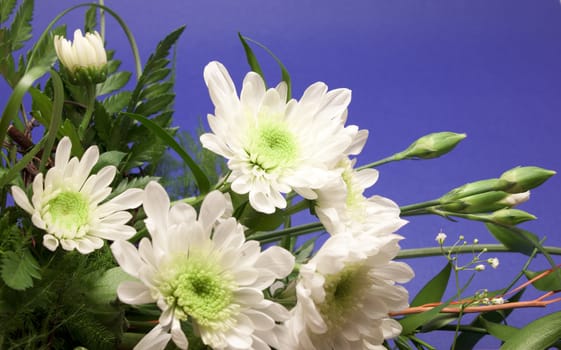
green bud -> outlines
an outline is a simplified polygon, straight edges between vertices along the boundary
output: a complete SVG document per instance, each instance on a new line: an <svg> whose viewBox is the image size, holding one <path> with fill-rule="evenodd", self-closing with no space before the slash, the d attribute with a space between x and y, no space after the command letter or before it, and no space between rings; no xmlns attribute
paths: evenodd
<svg viewBox="0 0 561 350"><path fill-rule="evenodd" d="M490 191L465 197L451 203L441 206L441 209L448 211L463 213L481 213L490 212L507 207L509 206L502 202L502 201L510 195L502 191Z"/></svg>
<svg viewBox="0 0 561 350"><path fill-rule="evenodd" d="M512 186L508 188L507 192L512 193L518 193L527 191L540 185L556 173L555 171L545 169L533 166L527 166L525 167L516 167L505 172L501 175L500 179L510 182Z"/></svg>
<svg viewBox="0 0 561 350"><path fill-rule="evenodd" d="M466 137L466 134L460 134L452 132L440 132L436 133L431 133L420 138L414 142L405 150L397 154L399 159L428 159L440 157L454 149L456 145Z"/></svg>
<svg viewBox="0 0 561 350"><path fill-rule="evenodd" d="M489 215L489 219L493 221L494 223L512 226L517 225L517 224L531 220L535 220L536 218L535 216L527 212L521 210L515 209L502 209L496 211Z"/></svg>
<svg viewBox="0 0 561 350"><path fill-rule="evenodd" d="M506 181L501 179L494 178L490 179L481 180L465 184L450 191L444 195L440 198L441 202L453 202L459 199L475 195L493 191L501 191L506 189L510 184ZM503 198L502 196L499 200Z"/></svg>

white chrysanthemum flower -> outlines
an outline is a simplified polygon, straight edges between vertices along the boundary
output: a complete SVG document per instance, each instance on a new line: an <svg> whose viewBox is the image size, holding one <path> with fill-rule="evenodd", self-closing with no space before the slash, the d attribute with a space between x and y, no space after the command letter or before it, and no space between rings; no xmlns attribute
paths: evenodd
<svg viewBox="0 0 561 350"><path fill-rule="evenodd" d="M380 236L364 235L359 238L350 234L338 234L329 238L309 263L302 266L296 288L297 294L297 304L291 312L292 316L287 323L291 336L289 342L286 346L292 350L301 349L309 350L384 349L382 344L384 340L399 335L401 328L400 324L389 316L389 312L395 312L408 307L408 292L403 287L395 284L409 281L413 276L413 272L407 264L391 261L396 255L399 249L398 241L403 237L393 234Z"/></svg>
<svg viewBox="0 0 561 350"><path fill-rule="evenodd" d="M83 81L97 83L105 80L107 72L106 70L107 56L102 39L98 32L88 33L84 36L79 28L74 33L74 39L72 42L57 34L54 38L54 45L56 53L59 59L76 81Z"/></svg>
<svg viewBox="0 0 561 350"><path fill-rule="evenodd" d="M59 143L56 150L54 167L48 170L44 178L41 173L36 176L32 186L33 194L30 202L24 191L16 186L11 186L15 203L31 215L33 224L47 233L43 237L43 245L53 252L60 244L64 250L78 250L81 254L86 254L102 247L105 240L130 239L136 232L134 228L126 224L133 216L124 210L138 207L142 200L142 189L130 189L106 202L102 203L112 192L110 185L116 175L116 167L107 165L96 174L90 176L90 172L99 159L99 152L97 146L89 147L79 161L77 157L70 158L72 145L69 137L64 137Z"/></svg>
<svg viewBox="0 0 561 350"><path fill-rule="evenodd" d="M353 138L357 133L356 126L345 127L348 105L351 99L351 92L347 89L337 89L328 92L326 84L319 82L311 85L304 93L299 102L293 99L286 103L287 87L283 82L275 88L266 89L263 80L258 74L251 72L246 75L240 97L229 74L223 65L217 62L211 62L205 67L204 75L215 110L215 115L209 115L208 120L212 133L203 134L200 139L204 147L228 159L228 166L231 171L229 178L232 190L241 194L249 193L250 204L257 212L272 213L277 208L286 208L286 201L282 194L293 190L308 199L316 199L314 190L323 186L339 175L340 171L333 167L354 144Z"/></svg>
<svg viewBox="0 0 561 350"><path fill-rule="evenodd" d="M338 167L342 170L341 176L317 191L318 198L315 202L315 210L321 222L330 234L336 234L342 232L363 232L367 231L373 234L384 234L394 232L407 222L400 218L400 210L397 204L391 200L377 195L367 198L363 194L365 190L373 185L378 180L378 171L374 169L364 169L357 172L354 168L356 160L345 158L338 163Z"/></svg>
<svg viewBox="0 0 561 350"><path fill-rule="evenodd" d="M163 349L170 339L180 348L188 349L188 341L181 328L181 321L191 320L195 332L204 343L215 349L267 349L278 346L279 340L287 330L279 324L290 316L288 311L282 306L264 298L263 290L270 287L276 279L285 277L293 270L294 256L280 247L272 247L261 253L258 241L245 241L244 228L233 217L225 218L224 214L228 209L227 198L218 191L211 192L205 197L198 216L192 207L184 203L177 204L170 208L169 196L159 184L152 182L145 189L144 209L147 216L146 225L152 239L143 238L137 248L127 241L118 241L112 244L111 248L116 259L125 272L140 280L122 283L118 288L118 295L121 301L134 305L156 302L162 311L158 325L138 343L135 349Z"/></svg>

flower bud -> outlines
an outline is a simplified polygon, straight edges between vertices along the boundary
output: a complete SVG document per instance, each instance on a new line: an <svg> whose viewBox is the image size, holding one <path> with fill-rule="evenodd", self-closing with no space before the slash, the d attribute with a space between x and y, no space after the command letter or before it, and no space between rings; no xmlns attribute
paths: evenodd
<svg viewBox="0 0 561 350"><path fill-rule="evenodd" d="M74 40L71 42L58 35L54 37L54 45L58 58L69 74L70 78L73 83L88 84L94 84L102 82L106 79L107 73L107 57L102 38L97 32L91 33L87 33L84 37L78 28L74 33Z"/></svg>
<svg viewBox="0 0 561 350"><path fill-rule="evenodd" d="M487 261L492 268L495 269L499 266L499 259L495 257L496 258L489 258Z"/></svg>
<svg viewBox="0 0 561 350"><path fill-rule="evenodd" d="M517 167L504 172L500 178L513 184L506 191L510 193L518 193L527 191L540 185L556 173L555 171L545 169L533 166L528 166L524 167Z"/></svg>
<svg viewBox="0 0 561 350"><path fill-rule="evenodd" d="M440 132L436 133L431 133L420 138L414 142L405 150L399 153L399 159L430 159L439 157L453 150L458 143L466 137L466 134L461 134L450 132Z"/></svg>
<svg viewBox="0 0 561 350"><path fill-rule="evenodd" d="M530 191L526 191L524 192L518 193L514 193L507 196L505 198L498 202L500 204L504 204L504 206L509 207L514 207L525 202L529 200L530 196Z"/></svg>
<svg viewBox="0 0 561 350"><path fill-rule="evenodd" d="M524 211L516 209L502 209L496 211L489 215L489 219L493 221L494 223L512 226L516 225L523 222L537 219L534 215Z"/></svg>
<svg viewBox="0 0 561 350"><path fill-rule="evenodd" d="M484 271L485 269L485 265L481 264L479 264L475 266L475 271Z"/></svg>
<svg viewBox="0 0 561 350"><path fill-rule="evenodd" d="M436 237L435 239L438 243L439 245L443 245L444 242L447 237L447 235L445 233L441 232L439 232Z"/></svg>
<svg viewBox="0 0 561 350"><path fill-rule="evenodd" d="M504 190L505 188L509 186L508 182L501 179L494 178L490 179L481 180L465 184L450 191L441 197L440 200L443 202L452 202L458 199L485 193L487 192ZM493 194L490 196L499 196L498 200L505 198L497 194Z"/></svg>

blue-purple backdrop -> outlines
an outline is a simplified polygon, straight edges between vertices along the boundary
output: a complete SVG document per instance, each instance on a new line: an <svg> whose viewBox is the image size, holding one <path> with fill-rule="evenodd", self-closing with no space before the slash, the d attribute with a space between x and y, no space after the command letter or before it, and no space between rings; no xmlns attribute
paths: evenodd
<svg viewBox="0 0 561 350"><path fill-rule="evenodd" d="M361 164L384 157L402 149L415 139L430 132L447 130L467 133L468 137L454 152L440 159L428 161L409 161L382 166L380 180L369 192L387 196L402 205L435 198L452 188L469 181L498 176L504 171L518 165L536 165L560 171L561 63L561 4L556 0L470 0L394 1L372 0L335 1L183 0L150 1L144 0L106 0L106 4L122 16L137 39L143 61L166 34L184 24L188 26L177 47L177 95L175 124L189 131L213 109L202 78L203 67L211 60L219 60L227 66L238 86L248 69L237 35L238 31L266 45L280 57L293 77L294 96L298 97L309 84L319 80L326 82L331 88L346 87L353 90L353 100L349 109L349 123L371 130L367 147L358 159ZM561 209L558 203L561 196L561 174L532 193L531 201L521 207L540 219L522 226L548 239L547 244L560 246ZM495 242L482 225L463 222L455 223L435 218L413 218L401 232L406 238L401 245L406 248L433 245L436 233L442 229L452 240L460 234L488 243ZM501 286L519 270L526 259L517 255L508 259L503 257L498 271L489 269L479 275L474 282L478 287L493 289ZM36 37L57 13L78 2L74 0L41 0L36 2L35 33ZM117 50L118 57L130 70L132 59L122 31L112 19L107 21L107 47ZM407 286L413 293L443 266L444 258L427 261L410 261L418 276ZM280 77L273 61L258 49L270 84L276 83ZM539 310L524 310L513 313L513 324L522 325L541 314ZM83 17L82 9L64 17L70 33ZM432 334L424 338L444 349L450 337ZM487 342L486 348L497 348L497 342ZM3 97L5 101L5 85L0 85Z"/></svg>

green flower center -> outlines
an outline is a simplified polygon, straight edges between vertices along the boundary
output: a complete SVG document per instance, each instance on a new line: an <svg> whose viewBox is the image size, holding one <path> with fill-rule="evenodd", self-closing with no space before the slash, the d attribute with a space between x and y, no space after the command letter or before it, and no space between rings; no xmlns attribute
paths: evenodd
<svg viewBox="0 0 561 350"><path fill-rule="evenodd" d="M269 123L261 126L256 130L251 141L251 145L248 151L250 158L250 162L254 165L266 171L290 164L297 157L298 151L297 143L292 133L282 124Z"/></svg>
<svg viewBox="0 0 561 350"><path fill-rule="evenodd" d="M366 291L371 283L371 279L368 275L368 267L357 264L352 264L347 266L337 274L326 276L324 287L325 293L325 300L318 308L325 321L329 328L335 328L345 323L347 318L361 307L361 303Z"/></svg>
<svg viewBox="0 0 561 350"><path fill-rule="evenodd" d="M191 255L185 259L171 259L170 268L174 272L172 278L165 278L166 282L161 285L161 291L169 305L176 305L175 314L179 319L184 320L191 316L200 326L215 329L227 329L233 326L233 316L239 309L238 304L233 304L235 284L230 276L220 271L218 266L210 257L195 257Z"/></svg>
<svg viewBox="0 0 561 350"><path fill-rule="evenodd" d="M89 204L85 196L79 192L69 191L65 192L62 192L48 202L47 207L47 211L50 215L52 221L55 226L64 230L76 233L78 229L89 223Z"/></svg>

